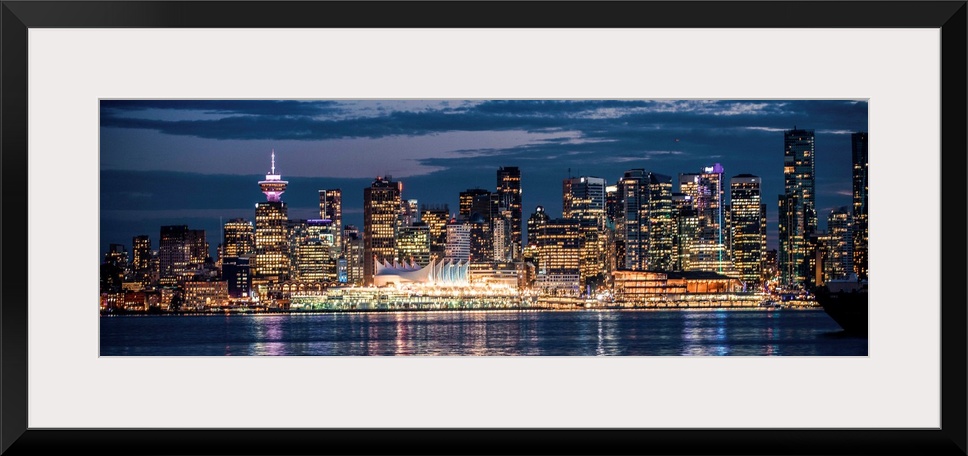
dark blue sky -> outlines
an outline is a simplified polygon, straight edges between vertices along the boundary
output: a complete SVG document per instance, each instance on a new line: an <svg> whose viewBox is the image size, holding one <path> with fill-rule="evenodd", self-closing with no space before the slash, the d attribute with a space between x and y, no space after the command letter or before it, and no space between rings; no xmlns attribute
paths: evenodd
<svg viewBox="0 0 968 456"><path fill-rule="evenodd" d="M831 210L851 203L850 132L867 131L868 105L866 101L794 100L755 101L731 100L363 100L294 101L238 100L103 100L100 117L100 231L102 255L111 242L130 246L133 235L148 234L157 250L160 225L183 224L206 230L213 253L219 242L220 221L236 217L254 218L254 204L265 199L256 183L268 172L270 151L275 149L277 170L290 185L282 199L290 205L290 218L318 217L318 188L343 188L345 223L362 225L362 192L376 176L389 174L404 184L403 198L430 204L447 204L456 213L459 191L478 187L494 191L498 166L521 167L525 219L541 204L555 217L561 214L561 180L570 174L604 177L610 185L627 169L640 168L674 177L720 162L725 169L724 180L744 172L762 177L769 222L768 235L769 248L776 248L777 197L782 191L783 130L795 127L816 130L817 205L822 229Z"/></svg>

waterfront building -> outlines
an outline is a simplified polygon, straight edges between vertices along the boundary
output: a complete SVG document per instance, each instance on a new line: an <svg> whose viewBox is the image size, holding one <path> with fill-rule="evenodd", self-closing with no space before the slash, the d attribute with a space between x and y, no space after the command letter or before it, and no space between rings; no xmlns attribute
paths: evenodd
<svg viewBox="0 0 968 456"><path fill-rule="evenodd" d="M399 230L396 242L396 258L402 264L414 264L422 267L428 265L432 259L430 250L431 244L431 237L429 227L426 223L420 222L415 222L409 226L399 228Z"/></svg>
<svg viewBox="0 0 968 456"><path fill-rule="evenodd" d="M854 269L858 279L866 279L868 275L868 211L867 207L868 195L868 132L856 132L851 135L853 172L853 205L854 235Z"/></svg>
<svg viewBox="0 0 968 456"><path fill-rule="evenodd" d="M469 224L461 222L455 219L452 219L446 226L446 235L445 258L449 260L466 262L470 260L471 242L471 228Z"/></svg>
<svg viewBox="0 0 968 456"><path fill-rule="evenodd" d="M441 261L433 260L425 266L421 267L414 264L404 264L397 262L380 261L375 263L375 273L373 279L374 286L383 287L390 285L415 284L449 287L459 287L468 285L468 262L445 259Z"/></svg>
<svg viewBox="0 0 968 456"><path fill-rule="evenodd" d="M501 285L508 288L518 288L521 282L520 277L522 272L521 267L512 262L508 262L490 261L492 262L472 263L468 266L467 273L469 284L492 285Z"/></svg>
<svg viewBox="0 0 968 456"><path fill-rule="evenodd" d="M722 294L738 292L742 290L742 285L738 279L713 272L706 271L614 271L614 290L616 302L632 302L657 298L671 298L683 295Z"/></svg>
<svg viewBox="0 0 968 456"><path fill-rule="evenodd" d="M795 129L784 131L784 193L779 196L779 264L781 282L787 285L803 286L806 282L808 267L806 261L808 254L808 238L817 231L817 218L815 206L815 139L814 130Z"/></svg>
<svg viewBox="0 0 968 456"><path fill-rule="evenodd" d="M672 214L673 210L672 195L672 177L649 172L649 181L648 238L647 264L650 270L663 271L673 270L674 242L676 230L675 222Z"/></svg>
<svg viewBox="0 0 968 456"><path fill-rule="evenodd" d="M128 261L128 256L123 244L110 244L108 252L105 253L103 262L100 267L100 293L117 293L121 291L123 284Z"/></svg>
<svg viewBox="0 0 968 456"><path fill-rule="evenodd" d="M431 254L434 258L441 259L444 257L447 238L446 227L450 217L448 205L444 204L442 205L422 205L421 210L421 221L427 224L430 237L430 250Z"/></svg>
<svg viewBox="0 0 968 456"><path fill-rule="evenodd" d="M336 227L335 234L335 243L341 250L343 245L342 220L342 194L341 189L318 189L320 219L327 219L332 221L332 226Z"/></svg>
<svg viewBox="0 0 968 456"><path fill-rule="evenodd" d="M227 305L229 296L227 282L225 281L187 281L184 285L184 289L182 305L182 310L201 310L207 307L217 307Z"/></svg>
<svg viewBox="0 0 968 456"><path fill-rule="evenodd" d="M679 175L679 192L689 196L698 217L698 231L690 253L689 270L696 271L710 271L720 273L731 273L731 266L723 233L724 220L723 209L723 196L722 175L725 169L717 162L712 166L706 167L699 173L685 173Z"/></svg>
<svg viewBox="0 0 968 456"><path fill-rule="evenodd" d="M227 293L230 298L249 298L252 285L252 277L250 267L250 259L245 257L225 257L222 262L222 280L226 282L227 289Z"/></svg>
<svg viewBox="0 0 968 456"><path fill-rule="evenodd" d="M826 255L824 267L824 282L831 280L846 279L854 272L854 242L853 237L855 225L849 207L841 207L836 210L832 211L827 220L828 235L826 239Z"/></svg>
<svg viewBox="0 0 968 456"><path fill-rule="evenodd" d="M740 277L748 287L759 285L763 277L763 266L766 249L765 238L765 206L762 202L761 188L762 182L760 177L749 174L741 174L730 178L729 230L731 234L730 255Z"/></svg>
<svg viewBox="0 0 968 456"><path fill-rule="evenodd" d="M552 219L543 224L539 229L537 237L538 257L536 287L549 294L578 294L583 286L581 282L580 264L581 246L581 228L580 221L573 219Z"/></svg>
<svg viewBox="0 0 968 456"><path fill-rule="evenodd" d="M290 265L288 226L288 207L281 199L281 195L285 192L288 182L281 179L281 175L276 173L274 155L274 150L271 155L271 170L259 184L262 192L266 197L266 201L256 203L254 236L255 252L255 266L254 275L270 282L281 282L287 279L290 271Z"/></svg>
<svg viewBox="0 0 968 456"><path fill-rule="evenodd" d="M377 262L386 260L392 261L396 252L395 237L397 224L401 208L402 183L393 181L392 176L377 177L364 191L364 230L363 234L364 252L364 284L372 284Z"/></svg>
<svg viewBox="0 0 968 456"><path fill-rule="evenodd" d="M497 174L497 199L505 204L509 213L509 218L511 229L512 259L515 261L520 261L523 247L522 242L522 223L523 219L522 208L522 197L521 174L518 167L509 167L505 166L498 169Z"/></svg>
<svg viewBox="0 0 968 456"><path fill-rule="evenodd" d="M132 238L132 256L131 267L133 280L140 283L145 286L151 283L150 278L152 252L150 239L148 235L139 235Z"/></svg>
<svg viewBox="0 0 968 456"><path fill-rule="evenodd" d="M236 218L226 222L223 226L223 239L222 243L221 256L226 257L248 257L254 254L255 249L254 234L254 227L251 221L241 218Z"/></svg>

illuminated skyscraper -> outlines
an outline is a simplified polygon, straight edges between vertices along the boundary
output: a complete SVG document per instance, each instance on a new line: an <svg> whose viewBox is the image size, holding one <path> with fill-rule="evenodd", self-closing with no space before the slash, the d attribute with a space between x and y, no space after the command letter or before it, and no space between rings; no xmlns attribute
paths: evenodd
<svg viewBox="0 0 968 456"><path fill-rule="evenodd" d="M632 169L624 173L617 186L617 194L619 201L619 210L616 217L616 244L624 254L618 259L617 269L664 271L673 268L673 239L676 227L672 215L672 185L670 177L648 172L642 169Z"/></svg>
<svg viewBox="0 0 968 456"><path fill-rule="evenodd" d="M290 230L290 237L292 269L292 277L301 282L324 282L331 283L336 281L337 263L340 248L336 241L336 234L339 230L330 219L311 219L291 223Z"/></svg>
<svg viewBox="0 0 968 456"><path fill-rule="evenodd" d="M271 168L264 180L259 182L260 187L268 201L257 203L255 214L255 266L254 275L267 280L280 282L286 279L290 271L290 261L288 239L288 207L281 199L281 195L285 192L288 182L281 180L281 175L276 173L273 150L271 157Z"/></svg>
<svg viewBox="0 0 968 456"><path fill-rule="evenodd" d="M343 230L343 256L346 262L346 267L347 283L351 285L362 285L364 280L363 269L363 240L358 228L353 225L346 225Z"/></svg>
<svg viewBox="0 0 968 456"><path fill-rule="evenodd" d="M750 174L740 174L730 179L730 209L731 255L734 265L740 274L740 278L748 287L760 284L763 274L763 267L766 249L764 228L765 224L764 220L765 206L762 202L761 193L761 178Z"/></svg>
<svg viewBox="0 0 968 456"><path fill-rule="evenodd" d="M501 167L497 172L497 198L507 207L510 214L512 254L513 261L518 261L521 259L522 247L522 197L521 174L518 167Z"/></svg>
<svg viewBox="0 0 968 456"><path fill-rule="evenodd" d="M580 292L581 283L580 262L581 238L580 222L575 219L552 219L543 224L538 230L537 238L538 254L538 266L536 286L548 293L557 294L576 294Z"/></svg>
<svg viewBox="0 0 968 456"><path fill-rule="evenodd" d="M251 221L240 218L236 218L225 223L223 227L223 236L222 251L224 257L249 257L255 252L254 237L254 227Z"/></svg>
<svg viewBox="0 0 968 456"><path fill-rule="evenodd" d="M690 250L690 271L705 271L721 273L731 273L732 269L727 250L726 241L723 231L724 224L722 175L724 170L721 164L717 163L712 166L703 168L702 172L695 174L679 174L680 193L689 196L698 217L698 230L696 238Z"/></svg>
<svg viewBox="0 0 968 456"><path fill-rule="evenodd" d="M853 238L854 224L851 214L851 210L845 206L834 211L828 216L827 223L828 231L824 272L824 281L839 279L846 279L853 271L853 252L854 242Z"/></svg>
<svg viewBox="0 0 968 456"><path fill-rule="evenodd" d="M403 264L409 264L413 263L422 267L427 265L431 262L430 243L430 232L429 227L426 223L420 222L416 222L411 225L399 229L396 242L396 257L399 262Z"/></svg>
<svg viewBox="0 0 968 456"><path fill-rule="evenodd" d="M532 213L527 222L528 238L528 245L537 245L537 235L540 228L543 224L547 222L550 218L542 206L537 206L534 213Z"/></svg>
<svg viewBox="0 0 968 456"><path fill-rule="evenodd" d="M430 251L432 256L438 259L443 259L447 239L446 234L446 226L450 217L448 205L423 205L421 209L421 219L428 227L430 238Z"/></svg>
<svg viewBox="0 0 968 456"><path fill-rule="evenodd" d="M191 258L190 253L189 231L187 225L173 225L171 226L161 226L160 231L159 254L160 284L165 285L174 285L184 278L188 270Z"/></svg>
<svg viewBox="0 0 968 456"><path fill-rule="evenodd" d="M868 136L867 132L852 133L853 191L854 248L854 269L859 279L866 279L868 275L868 210L867 206L868 198Z"/></svg>
<svg viewBox="0 0 968 456"><path fill-rule="evenodd" d="M401 201L402 183L393 181L390 175L382 177L378 177L372 182L371 186L364 189L364 230L363 234L364 254L364 284L369 285L373 284L373 277L376 271L376 262L388 261L392 262L396 253L396 228L401 209Z"/></svg>
<svg viewBox="0 0 968 456"><path fill-rule="evenodd" d="M601 178L584 176L564 179L562 188L563 204L563 218L578 220L580 233L580 281L584 286L591 278L604 278L605 268L606 237L604 232L605 226L605 180Z"/></svg>
<svg viewBox="0 0 968 456"><path fill-rule="evenodd" d="M674 240L676 232L676 226L672 213L673 209L672 196L672 177L653 173L649 173L649 238L647 260L649 271L671 271L674 266Z"/></svg>
<svg viewBox="0 0 968 456"><path fill-rule="evenodd" d="M150 273L152 252L150 239L148 235L134 236L132 242L132 258L131 267L134 280L140 282L144 285L150 284Z"/></svg>
<svg viewBox="0 0 968 456"><path fill-rule="evenodd" d="M474 214L478 214L486 220L490 220L492 214L491 205L491 193L486 189L470 189L460 192L459 197L459 215L469 220Z"/></svg>
<svg viewBox="0 0 968 456"><path fill-rule="evenodd" d="M815 168L814 164L815 146L814 130L793 129L784 132L784 194L779 196L779 265L781 282L788 285L805 285L809 267L806 263L808 252L807 240L817 229L817 218L815 206Z"/></svg>
<svg viewBox="0 0 968 456"><path fill-rule="evenodd" d="M446 238L445 257L447 260L460 261L467 261L470 259L471 243L471 229L470 224L451 219L446 226Z"/></svg>
<svg viewBox="0 0 968 456"><path fill-rule="evenodd" d="M319 197L319 201L320 219L325 219L332 220L334 228L336 226L336 236L335 241L337 246L342 246L342 220L341 189L322 189L318 191Z"/></svg>

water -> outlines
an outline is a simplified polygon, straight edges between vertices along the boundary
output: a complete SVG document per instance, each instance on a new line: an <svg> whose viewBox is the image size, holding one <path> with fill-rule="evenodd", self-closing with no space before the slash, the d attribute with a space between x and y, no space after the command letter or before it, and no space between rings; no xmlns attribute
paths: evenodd
<svg viewBox="0 0 968 456"><path fill-rule="evenodd" d="M868 339L846 335L822 310L785 310L781 311L731 310L585 311L528 311L414 312L242 315L138 316L100 317L100 355L162 356L342 355L358 356L377 355L513 355L584 356L607 355L643 356L686 355L713 356L720 355L867 356Z"/></svg>

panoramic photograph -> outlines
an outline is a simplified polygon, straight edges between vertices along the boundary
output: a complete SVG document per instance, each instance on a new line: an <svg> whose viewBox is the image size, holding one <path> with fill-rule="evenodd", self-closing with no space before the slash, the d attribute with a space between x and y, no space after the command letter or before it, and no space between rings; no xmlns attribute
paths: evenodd
<svg viewBox="0 0 968 456"><path fill-rule="evenodd" d="M183 100L104 99L100 101L99 158L99 354L112 356L868 356L868 100L477 99Z"/></svg>

